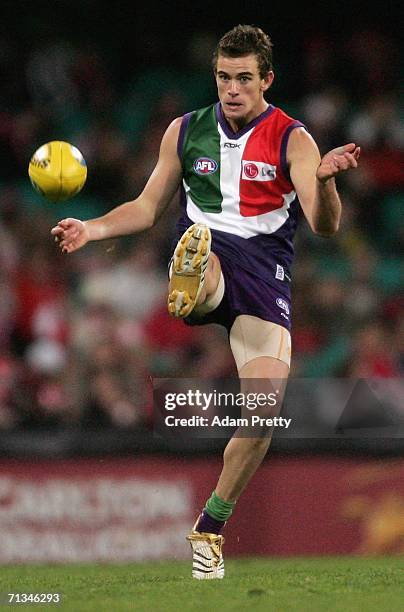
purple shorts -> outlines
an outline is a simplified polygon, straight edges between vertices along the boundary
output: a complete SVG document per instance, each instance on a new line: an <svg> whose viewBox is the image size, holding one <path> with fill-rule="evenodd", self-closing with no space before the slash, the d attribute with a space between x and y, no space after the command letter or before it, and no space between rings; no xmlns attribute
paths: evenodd
<svg viewBox="0 0 404 612"><path fill-rule="evenodd" d="M222 302L215 310L203 316L192 313L184 321L191 325L201 325L211 323L223 325L229 332L237 316L246 314L280 325L290 331L291 327L291 268L293 260L293 243L279 235L263 234L246 239L234 234L211 229L212 239L212 250L219 258L225 282L225 292ZM177 223L177 234L173 250L182 234L193 222L184 211Z"/></svg>
<svg viewBox="0 0 404 612"><path fill-rule="evenodd" d="M291 306L289 296L281 295L278 290L258 277L241 268L238 264L212 249L219 258L225 283L225 293L220 305L214 310L201 317L192 314L183 321L190 325L202 325L212 323L223 325L229 332L237 316L244 314L254 316L277 324L291 331Z"/></svg>
<svg viewBox="0 0 404 612"><path fill-rule="evenodd" d="M212 250L218 257L220 261L225 284L225 292L221 303L216 309L202 316L191 313L184 321L190 325L202 325L212 323L223 325L229 332L237 316L244 314L254 316L277 324L291 331L291 310L290 287L290 274L285 274L285 279L277 280L275 273L278 263L283 264L289 273L288 262L283 260L275 245L270 247L259 237L247 240L236 236L215 230L211 230L212 236ZM173 250L183 233L192 222L185 214L177 223L177 235L173 243Z"/></svg>

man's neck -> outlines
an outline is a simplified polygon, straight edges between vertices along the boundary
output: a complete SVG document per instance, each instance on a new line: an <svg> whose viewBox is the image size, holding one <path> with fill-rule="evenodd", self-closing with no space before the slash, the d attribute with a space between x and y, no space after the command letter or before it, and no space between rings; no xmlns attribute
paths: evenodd
<svg viewBox="0 0 404 612"><path fill-rule="evenodd" d="M234 133L237 133L268 109L269 105L265 100L264 103L260 108L259 111L254 113L249 116L244 118L244 117L237 120L226 117L222 107L223 116L231 129Z"/></svg>

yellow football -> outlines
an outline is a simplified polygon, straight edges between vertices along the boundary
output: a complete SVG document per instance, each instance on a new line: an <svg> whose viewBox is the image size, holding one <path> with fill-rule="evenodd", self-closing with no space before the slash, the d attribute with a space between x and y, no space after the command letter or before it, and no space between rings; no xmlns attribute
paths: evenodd
<svg viewBox="0 0 404 612"><path fill-rule="evenodd" d="M28 172L32 185L39 193L52 202L60 202L71 198L78 194L85 184L87 176L87 167L83 156L77 148L68 142L60 141L53 141L43 145L37 149L31 158L29 164Z"/></svg>

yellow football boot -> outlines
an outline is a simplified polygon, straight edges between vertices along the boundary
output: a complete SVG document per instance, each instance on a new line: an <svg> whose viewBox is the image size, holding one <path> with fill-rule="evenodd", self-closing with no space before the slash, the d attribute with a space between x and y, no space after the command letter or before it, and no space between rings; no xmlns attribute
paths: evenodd
<svg viewBox="0 0 404 612"><path fill-rule="evenodd" d="M194 308L203 286L205 278L205 271L207 266L211 245L211 234L210 230L206 225L200 224L194 224L187 229L179 240L174 252L170 273L170 278L168 296L168 310L171 315L178 318L183 318L188 316Z"/></svg>
<svg viewBox="0 0 404 612"><path fill-rule="evenodd" d="M223 536L210 533L199 532L195 530L196 523L192 531L186 539L190 542L193 554L193 558L192 577L199 580L214 579L224 579L224 562L222 552L222 548L225 540Z"/></svg>

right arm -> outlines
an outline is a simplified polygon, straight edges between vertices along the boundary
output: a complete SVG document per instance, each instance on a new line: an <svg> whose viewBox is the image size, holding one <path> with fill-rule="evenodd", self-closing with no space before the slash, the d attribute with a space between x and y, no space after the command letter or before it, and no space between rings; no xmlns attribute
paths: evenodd
<svg viewBox="0 0 404 612"><path fill-rule="evenodd" d="M51 231L62 252L70 253L80 248L90 241L99 240L140 232L153 226L161 215L172 199L181 182L182 172L181 164L177 152L177 144L182 118L177 118L169 125L162 139L158 161L144 189L138 198L118 206L103 216L83 222L77 219L68 218L59 222Z"/></svg>

